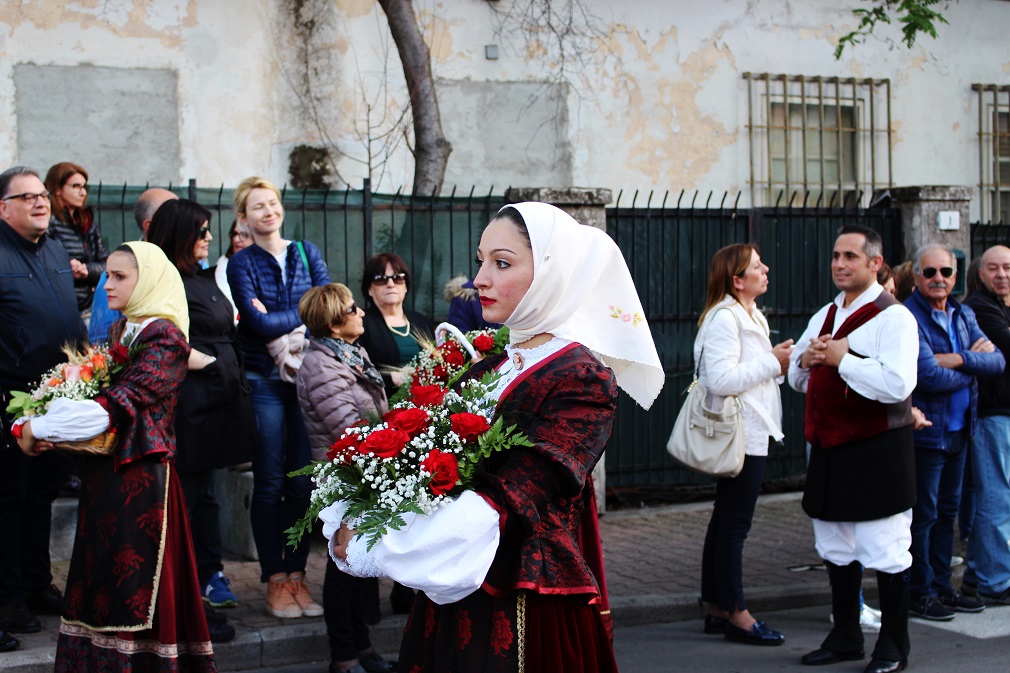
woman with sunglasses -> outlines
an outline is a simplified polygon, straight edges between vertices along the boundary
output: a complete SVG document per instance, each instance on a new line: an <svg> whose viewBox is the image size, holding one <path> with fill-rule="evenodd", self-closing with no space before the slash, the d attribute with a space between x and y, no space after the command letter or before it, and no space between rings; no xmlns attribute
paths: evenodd
<svg viewBox="0 0 1010 673"><path fill-rule="evenodd" d="M48 232L53 235L63 244L70 256L78 307L87 325L94 292L105 266L108 254L103 242L100 226L94 220L92 209L87 206L88 188L88 174L81 166L69 162L61 162L52 166L47 173L45 180L45 188L51 195L52 211Z"/></svg>
<svg viewBox="0 0 1010 673"><path fill-rule="evenodd" d="M410 288L411 277L405 261L396 253L385 252L369 257L365 264L361 286L362 294L368 298L364 321L364 332L358 344L370 353L373 361L382 372L387 397L391 397L403 382L403 373L395 370L408 364L420 351L419 338L432 340L433 324L429 318L404 306L404 300ZM411 590L396 583L389 597L395 614L407 614L415 597Z"/></svg>
<svg viewBox="0 0 1010 673"><path fill-rule="evenodd" d="M361 344L371 355L375 364L386 369L404 366L421 351L417 337L430 339L433 332L433 324L429 318L415 311L404 307L404 301L410 289L411 279L409 270L404 260L394 253L384 252L373 256L366 261L361 285L362 293L368 298L364 322L364 334L361 338ZM391 396L403 381L402 373L395 372L382 374L386 387L387 396Z"/></svg>
<svg viewBox="0 0 1010 673"><path fill-rule="evenodd" d="M299 313L310 335L310 348L298 372L296 384L299 402L305 420L314 460L325 459L327 450L348 427L360 419L382 415L389 409L381 376L365 350L355 344L364 331L363 312L355 303L350 289L339 283L309 289L299 303ZM341 572L333 563L328 563L324 580L323 605L331 656L330 673L345 671L352 673L387 673L393 670L393 664L382 659L370 643L368 623L378 612L379 597L377 580L373 578L356 578Z"/></svg>
<svg viewBox="0 0 1010 673"><path fill-rule="evenodd" d="M210 232L211 212L191 200L168 200L156 211L148 231L148 240L162 249L180 273L184 285L190 320L190 346L189 369L182 386L175 424L177 447L176 468L185 493L196 556L198 577L204 600L211 607L236 607L237 599L223 573L219 506L215 495L214 470L251 460L255 443L254 426L248 389L240 361L232 308L216 284L213 269L201 269L201 263L207 259L212 236ZM210 624L213 638L219 642L228 638L231 627L215 622Z"/></svg>
<svg viewBox="0 0 1010 673"><path fill-rule="evenodd" d="M228 261L227 276L239 315L238 336L250 390L258 437L253 464L254 487L250 511L253 533L261 567L261 581L267 585L266 613L281 618L321 616L324 610L313 599L304 580L310 542L307 535L295 549L287 545L286 532L308 509L312 486L308 476L288 477L290 472L304 467L311 459L309 442L293 382L284 381L266 344L292 332L301 325L297 303L310 288L331 283L326 263L318 247L307 241L294 242L281 237L285 214L279 188L261 176L244 179L233 194L237 223L251 232L254 244L238 252Z"/></svg>

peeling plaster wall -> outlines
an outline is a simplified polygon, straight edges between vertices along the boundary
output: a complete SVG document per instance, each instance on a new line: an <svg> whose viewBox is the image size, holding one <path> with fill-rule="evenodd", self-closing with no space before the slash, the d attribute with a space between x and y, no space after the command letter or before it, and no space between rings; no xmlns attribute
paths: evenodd
<svg viewBox="0 0 1010 673"><path fill-rule="evenodd" d="M450 157L446 183L479 191L513 182L511 175L525 176L539 184L562 183L627 190L743 192L742 205L748 202L747 90L743 72L891 79L894 184L978 184L978 112L973 82L1010 84L1010 46L1002 29L1010 23L1010 3L997 0L952 3L942 10L951 25L939 27L940 39L923 38L911 51L897 44L898 28L882 26L879 34L835 61L832 54L838 37L856 26L850 9L862 5L858 0L709 0L583 1L604 27L606 37L593 45L584 70L572 71L567 93L552 123L544 124L545 102L527 109L527 89L552 81L557 54L510 34L496 35L491 6L505 7L510 0L415 0L414 4L432 51L433 75L445 85L440 107L444 129L457 150ZM384 192L411 185L412 157L404 140L380 166L374 155L375 141L406 109L408 101L396 52L376 0L303 0L325 9L310 51L316 114L307 113L291 83L300 81L299 42L290 20L292 0L109 0L104 2L29 0L0 6L0 119L16 120L12 75L14 64L75 65L176 70L178 85L179 180L195 176L200 183L232 185L253 172L285 182L288 151L297 144L331 143L341 177L356 188L368 171L368 138L372 138L373 179ZM538 160L532 174L522 163L530 137L564 159L555 167ZM0 125L0 164L18 160L16 127ZM494 120L510 117L519 121L496 135ZM483 48L498 44L499 59L486 60ZM366 103L371 104L372 128L363 123Z"/></svg>

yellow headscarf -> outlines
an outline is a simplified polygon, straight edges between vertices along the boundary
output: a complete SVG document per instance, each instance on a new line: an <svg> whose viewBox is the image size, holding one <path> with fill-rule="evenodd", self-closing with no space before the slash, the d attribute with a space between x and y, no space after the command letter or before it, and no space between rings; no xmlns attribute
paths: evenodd
<svg viewBox="0 0 1010 673"><path fill-rule="evenodd" d="M139 276L137 284L123 312L130 322L141 322L141 318L152 317L164 318L175 324L188 339L189 320L188 307L184 286L180 275L175 265L171 263L161 248L148 242L135 241L126 243L137 259Z"/></svg>

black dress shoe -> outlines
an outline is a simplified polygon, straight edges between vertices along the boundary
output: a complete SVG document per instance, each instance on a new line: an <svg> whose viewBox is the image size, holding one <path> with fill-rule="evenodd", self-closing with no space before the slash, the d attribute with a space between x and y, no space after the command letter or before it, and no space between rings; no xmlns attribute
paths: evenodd
<svg viewBox="0 0 1010 673"><path fill-rule="evenodd" d="M396 667L396 662L391 662L384 659L376 652L370 652L370 653L359 657L359 664L369 673L392 673Z"/></svg>
<svg viewBox="0 0 1010 673"><path fill-rule="evenodd" d="M29 610L36 615L41 614L59 616L62 614L63 604L63 595L56 586L51 584L49 587L39 592L29 594L26 605Z"/></svg>
<svg viewBox="0 0 1010 673"><path fill-rule="evenodd" d="M729 623L728 619L709 614L704 617L704 634L724 634Z"/></svg>
<svg viewBox="0 0 1010 673"><path fill-rule="evenodd" d="M865 654L863 650L857 650L849 652L838 652L831 650L820 648L801 657L801 663L805 665L826 665L844 661L859 660L865 658Z"/></svg>
<svg viewBox="0 0 1010 673"><path fill-rule="evenodd" d="M0 628L0 652L10 652L15 650L20 647L20 641L6 632L6 631Z"/></svg>
<svg viewBox="0 0 1010 673"><path fill-rule="evenodd" d="M8 605L0 606L0 628L12 633L35 633L41 631L42 626L37 617L30 612L24 603L16 603Z"/></svg>
<svg viewBox="0 0 1010 673"><path fill-rule="evenodd" d="M783 634L768 627L763 620L757 620L750 630L745 630L738 627L727 621L725 629L725 639L734 642L756 645L769 646L775 646L782 645L785 639Z"/></svg>
<svg viewBox="0 0 1010 673"><path fill-rule="evenodd" d="M896 661L891 661L879 659L874 657L864 670L864 673L895 673L907 669L907 658Z"/></svg>

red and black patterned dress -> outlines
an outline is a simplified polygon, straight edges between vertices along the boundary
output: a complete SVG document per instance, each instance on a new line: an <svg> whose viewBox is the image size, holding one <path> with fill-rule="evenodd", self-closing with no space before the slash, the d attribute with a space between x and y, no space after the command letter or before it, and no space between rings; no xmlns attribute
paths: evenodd
<svg viewBox="0 0 1010 673"><path fill-rule="evenodd" d="M202 605L184 499L172 467L175 452L174 415L180 386L186 375L189 347L182 332L170 321L158 319L150 323L138 334L132 361L114 377L113 383L97 401L110 413L111 426L119 433L119 446L113 457L84 457L81 462L82 489L76 538L68 575L65 606L56 653L55 673L152 672L185 672L213 673L216 669ZM121 322L110 331L110 343L117 343L124 328Z"/></svg>
<svg viewBox="0 0 1010 673"><path fill-rule="evenodd" d="M615 418L618 390L614 374L583 346L573 343L525 371L502 395L496 412L509 425L514 423L529 436L535 447L517 447L504 454L495 454L477 490L501 515L501 537L497 553L481 589L455 604L437 605L420 592L406 626L397 669L403 673L463 673L616 672L617 668L601 608L600 587L580 548L584 512L593 500L590 476L608 441ZM500 354L473 366L466 378L478 377L499 365L506 356Z"/></svg>

